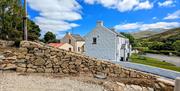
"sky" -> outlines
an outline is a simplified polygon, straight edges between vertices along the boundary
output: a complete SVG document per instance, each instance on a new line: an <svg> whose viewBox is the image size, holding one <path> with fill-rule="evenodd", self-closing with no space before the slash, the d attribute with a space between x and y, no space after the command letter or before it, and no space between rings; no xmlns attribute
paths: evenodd
<svg viewBox="0 0 180 91"><path fill-rule="evenodd" d="M150 29L160 29L158 28L168 29L178 27L180 27L180 0L27 0L27 3L28 17L36 23L40 27L42 36L41 35L41 39L45 33L49 31L53 32L56 36L57 38L61 38L67 33L65 32L70 32L75 34L79 34L83 36L94 29L96 25L96 21L101 20L104 22L104 26L108 27L109 28L115 28L117 32L129 32L127 33L133 32L142 31Z"/></svg>

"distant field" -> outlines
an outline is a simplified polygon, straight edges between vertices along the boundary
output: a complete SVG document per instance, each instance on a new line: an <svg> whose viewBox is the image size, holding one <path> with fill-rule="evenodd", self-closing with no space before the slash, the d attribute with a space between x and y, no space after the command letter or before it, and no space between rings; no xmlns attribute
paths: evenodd
<svg viewBox="0 0 180 91"><path fill-rule="evenodd" d="M180 67L178 67L170 63L159 61L156 59L142 56L136 54L132 54L131 59L130 57L131 61L131 62L143 64L157 67L167 69L176 71L180 72Z"/></svg>

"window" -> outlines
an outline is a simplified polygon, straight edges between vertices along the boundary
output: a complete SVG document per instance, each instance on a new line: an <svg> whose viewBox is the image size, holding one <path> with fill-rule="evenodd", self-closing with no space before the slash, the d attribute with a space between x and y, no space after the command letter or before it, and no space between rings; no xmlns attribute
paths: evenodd
<svg viewBox="0 0 180 91"><path fill-rule="evenodd" d="M69 39L69 44L71 44L71 39Z"/></svg>
<svg viewBox="0 0 180 91"><path fill-rule="evenodd" d="M79 46L78 48L78 52L80 52L81 48Z"/></svg>
<svg viewBox="0 0 180 91"><path fill-rule="evenodd" d="M70 49L69 47L69 51L72 51L71 47Z"/></svg>
<svg viewBox="0 0 180 91"><path fill-rule="evenodd" d="M93 43L91 44L97 44L97 38L94 37L93 39Z"/></svg>

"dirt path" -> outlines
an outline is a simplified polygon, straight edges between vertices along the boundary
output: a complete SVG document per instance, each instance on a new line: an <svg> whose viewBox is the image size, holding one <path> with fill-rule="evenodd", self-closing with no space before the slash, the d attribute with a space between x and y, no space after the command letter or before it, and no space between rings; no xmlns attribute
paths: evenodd
<svg viewBox="0 0 180 91"><path fill-rule="evenodd" d="M104 88L99 85L94 84L90 84L74 80L68 78L64 78L60 79L58 78L42 77L44 76L31 75L27 76L19 75L16 73L0 73L0 91L105 91Z"/></svg>

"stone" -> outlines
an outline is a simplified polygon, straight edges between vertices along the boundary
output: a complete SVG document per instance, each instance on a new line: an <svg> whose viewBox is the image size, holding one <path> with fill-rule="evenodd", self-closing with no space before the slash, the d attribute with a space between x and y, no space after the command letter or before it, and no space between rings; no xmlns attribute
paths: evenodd
<svg viewBox="0 0 180 91"><path fill-rule="evenodd" d="M148 91L154 91L154 89L149 87L147 87Z"/></svg>
<svg viewBox="0 0 180 91"><path fill-rule="evenodd" d="M149 91L148 88L144 87L142 87L142 91Z"/></svg>
<svg viewBox="0 0 180 91"><path fill-rule="evenodd" d="M45 60L43 58L39 57L34 61L34 65L39 66L45 65Z"/></svg>
<svg viewBox="0 0 180 91"><path fill-rule="evenodd" d="M132 71L130 73L130 77L134 78L138 76L137 75L136 72Z"/></svg>
<svg viewBox="0 0 180 91"><path fill-rule="evenodd" d="M33 64L28 64L27 66L28 68L32 68L33 66Z"/></svg>
<svg viewBox="0 0 180 91"><path fill-rule="evenodd" d="M81 64L81 60L76 60L75 63L76 65L80 65Z"/></svg>
<svg viewBox="0 0 180 91"><path fill-rule="evenodd" d="M18 63L25 63L26 61L26 59L19 59L15 61Z"/></svg>
<svg viewBox="0 0 180 91"><path fill-rule="evenodd" d="M93 76L96 78L101 79L106 79L107 78L106 74L99 72Z"/></svg>
<svg viewBox="0 0 180 91"><path fill-rule="evenodd" d="M25 57L25 54L20 54L16 57L19 59L25 59L26 55Z"/></svg>
<svg viewBox="0 0 180 91"><path fill-rule="evenodd" d="M0 55L0 60L3 59L4 59L6 58L2 55Z"/></svg>
<svg viewBox="0 0 180 91"><path fill-rule="evenodd" d="M135 89L133 90L136 91L142 91L142 88L140 86L136 85L131 85L131 88Z"/></svg>
<svg viewBox="0 0 180 91"><path fill-rule="evenodd" d="M42 68L37 68L37 70L36 68L37 72L41 73L46 71Z"/></svg>
<svg viewBox="0 0 180 91"><path fill-rule="evenodd" d="M49 63L45 66L48 68L52 67L53 66L52 63Z"/></svg>
<svg viewBox="0 0 180 91"><path fill-rule="evenodd" d="M7 57L4 59L9 60L16 60L18 58L15 56L11 56L13 57Z"/></svg>
<svg viewBox="0 0 180 91"><path fill-rule="evenodd" d="M45 68L45 73L52 73L53 71L53 69L51 68Z"/></svg>
<svg viewBox="0 0 180 91"><path fill-rule="evenodd" d="M21 67L17 67L16 70L18 72L26 72L26 68Z"/></svg>
<svg viewBox="0 0 180 91"><path fill-rule="evenodd" d="M59 68L57 67L54 68L54 73L58 73L59 72Z"/></svg>
<svg viewBox="0 0 180 91"><path fill-rule="evenodd" d="M116 82L119 86L124 87L125 87L125 84L118 82Z"/></svg>
<svg viewBox="0 0 180 91"><path fill-rule="evenodd" d="M69 63L65 62L60 66L63 68L67 68L68 64Z"/></svg>
<svg viewBox="0 0 180 91"><path fill-rule="evenodd" d="M20 67L26 68L26 64L22 63L18 63L17 66Z"/></svg>
<svg viewBox="0 0 180 91"><path fill-rule="evenodd" d="M32 73L36 72L36 70L31 68L28 68L27 71L28 73Z"/></svg>
<svg viewBox="0 0 180 91"><path fill-rule="evenodd" d="M155 88L160 89L161 88L156 82L155 84Z"/></svg>
<svg viewBox="0 0 180 91"><path fill-rule="evenodd" d="M5 70L13 70L17 68L18 67L14 64L7 64L6 67L2 68Z"/></svg>
<svg viewBox="0 0 180 91"><path fill-rule="evenodd" d="M160 82L159 84L161 88L166 88L166 86L162 83Z"/></svg>

